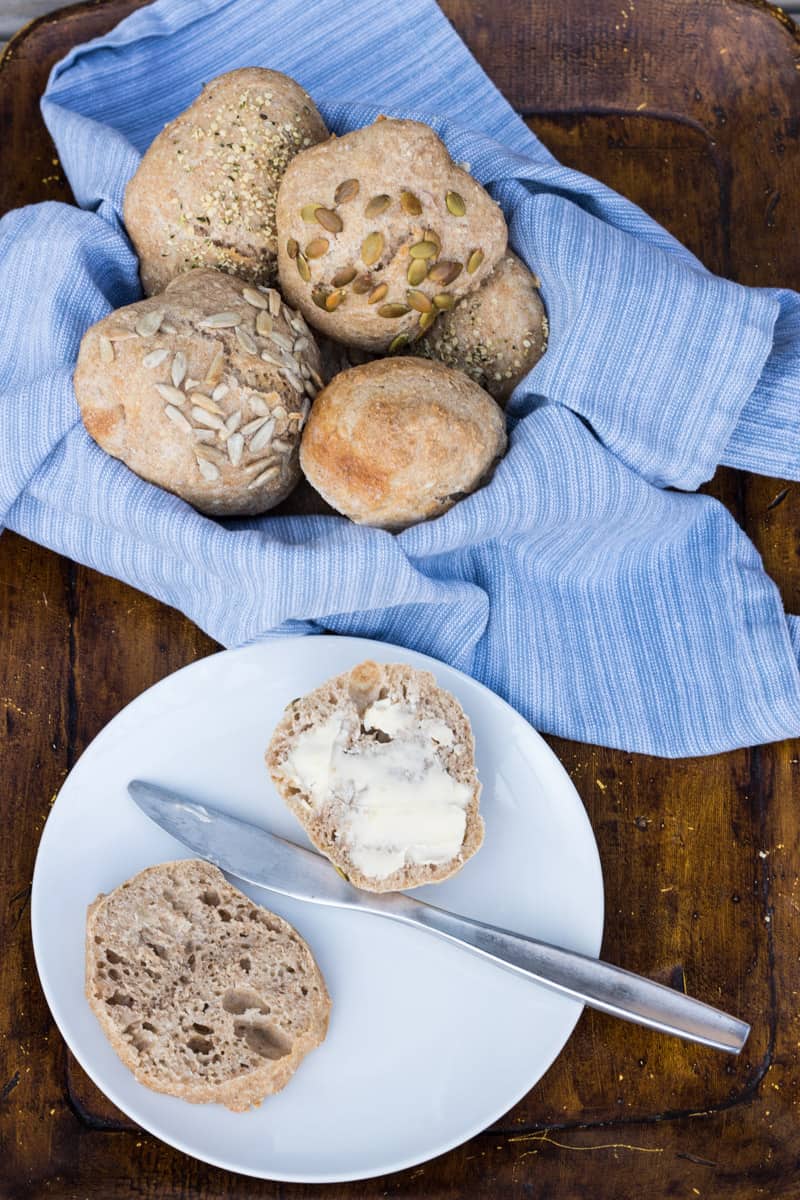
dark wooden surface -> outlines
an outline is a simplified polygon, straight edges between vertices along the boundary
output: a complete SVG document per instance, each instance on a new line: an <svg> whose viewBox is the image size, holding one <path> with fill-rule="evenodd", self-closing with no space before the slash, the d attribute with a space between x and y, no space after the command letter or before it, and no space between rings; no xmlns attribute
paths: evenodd
<svg viewBox="0 0 800 1200"><path fill-rule="evenodd" d="M584 799L599 842L607 890L605 957L729 1008L753 1022L753 1034L739 1062L585 1012L564 1054L537 1087L492 1129L435 1162L386 1178L326 1190L342 1200L397 1196L620 1200L637 1197L800 1197L800 967L798 959L800 745L789 743L706 759L671 763L551 739ZM635 200L686 242L714 270L751 284L800 286L800 54L791 24L761 6L736 0L491 0L446 0L443 7L499 87L561 160L600 177ZM6 533L0 540L0 720L0 1136L0 1198L155 1198L302 1197L316 1189L241 1179L187 1158L137 1130L100 1095L66 1052L35 979L28 915L29 886L39 833L60 784L82 749L120 707L161 677L216 647L183 617L136 592ZM105 0L76 7L34 25L12 44L0 70L0 210L43 199L70 199L37 110L49 66L73 44L103 31L136 5L136 0ZM800 611L800 487L721 470L709 490L726 503L758 547L790 610Z"/></svg>

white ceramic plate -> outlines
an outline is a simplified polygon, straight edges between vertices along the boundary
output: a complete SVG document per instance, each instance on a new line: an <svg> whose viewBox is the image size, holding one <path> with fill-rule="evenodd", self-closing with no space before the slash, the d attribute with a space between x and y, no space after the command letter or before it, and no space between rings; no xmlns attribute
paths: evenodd
<svg viewBox="0 0 800 1200"><path fill-rule="evenodd" d="M137 1123L168 1143L204 1161L245 1174L284 1181L331 1182L372 1177L419 1163L456 1146L497 1120L537 1082L563 1048L583 1007L425 934L365 914L314 907L240 884L248 895L288 919L310 943L334 1001L328 1038L305 1060L285 1090L248 1114L234 1114L217 1105L196 1106L138 1085L107 1043L83 995L86 905L145 867L190 853L151 823L126 795L126 783L134 776L162 782L306 845L304 834L274 792L263 762L264 749L287 702L366 658L407 662L433 670L440 684L455 694L473 722L487 834L483 847L455 878L415 893L443 907L594 955L599 952L603 920L602 879L596 845L582 804L563 768L542 739L515 711L474 680L436 661L400 648L354 638L322 636L265 642L205 658L158 683L123 710L88 747L62 787L42 834L33 880L32 925L37 968L53 1016L75 1057L106 1095Z"/></svg>

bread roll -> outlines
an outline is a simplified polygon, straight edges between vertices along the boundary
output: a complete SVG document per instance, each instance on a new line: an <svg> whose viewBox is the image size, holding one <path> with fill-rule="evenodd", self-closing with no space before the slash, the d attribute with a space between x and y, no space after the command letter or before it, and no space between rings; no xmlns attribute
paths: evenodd
<svg viewBox="0 0 800 1200"><path fill-rule="evenodd" d="M286 921L255 904L226 881L220 870L201 860L183 860L150 867L89 905L86 940L86 993L88 1002L117 1055L143 1086L196 1103L219 1102L234 1111L243 1111L284 1087L306 1054L325 1039L331 1003L323 979L306 943Z"/></svg>
<svg viewBox="0 0 800 1200"><path fill-rule="evenodd" d="M453 163L443 143L427 125L412 121L386 119L301 152L288 166L278 192L277 215L279 268L282 290L316 328L342 342L375 351L395 350L425 331L441 306L450 305L479 286L505 252L507 232L501 209L471 176Z"/></svg>
<svg viewBox="0 0 800 1200"><path fill-rule="evenodd" d="M508 251L479 289L462 300L452 309L442 313L424 337L414 344L413 353L434 359L465 373L501 403L505 403L518 383L532 368L545 352L548 332L547 321L535 278L524 264L512 252Z"/></svg>
<svg viewBox="0 0 800 1200"><path fill-rule="evenodd" d="M310 96L288 76L256 66L224 73L206 85L197 100L166 127L153 141L128 185L124 202L124 221L140 260L140 276L146 295L160 292L175 275L196 267L216 267L254 283L271 284L276 278L275 201L279 182L288 163L298 151L328 137L328 131Z"/></svg>
<svg viewBox="0 0 800 1200"><path fill-rule="evenodd" d="M397 529L444 513L460 498L485 482L507 445L504 416L490 396L463 374L422 358L380 359L341 373L319 393L303 436L299 460L306 477L328 503L357 523Z"/></svg>
<svg viewBox="0 0 800 1200"><path fill-rule="evenodd" d="M114 312L89 329L82 340L73 382L86 430L105 451L123 461L135 473L185 499L203 513L220 516L255 515L272 508L291 491L299 478L298 445L311 398L321 384L320 361L314 338L300 315L283 304L277 290L255 288L218 271L201 270L177 277L162 294Z"/></svg>
<svg viewBox="0 0 800 1200"><path fill-rule="evenodd" d="M440 881L456 873L479 848L483 839L483 822L478 812L480 787L474 761L474 744L469 721L454 696L437 686L434 675L403 664L382 665L367 661L291 703L273 735L265 758L275 786L314 843L354 885L375 892L404 889Z"/></svg>

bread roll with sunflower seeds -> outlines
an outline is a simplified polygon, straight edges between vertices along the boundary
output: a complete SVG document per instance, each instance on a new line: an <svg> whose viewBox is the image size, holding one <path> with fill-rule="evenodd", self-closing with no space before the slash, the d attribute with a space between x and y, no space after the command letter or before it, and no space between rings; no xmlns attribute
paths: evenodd
<svg viewBox="0 0 800 1200"><path fill-rule="evenodd" d="M441 314L424 338L414 344L414 353L436 360L465 373L501 403L505 403L516 386L541 358L546 349L548 332L547 320L538 289L538 282L525 265L512 252L508 251L480 288L458 303L454 308Z"/></svg>
<svg viewBox="0 0 800 1200"><path fill-rule="evenodd" d="M206 84L197 100L157 135L126 188L123 219L140 260L140 275L145 294L158 293L174 276L198 266L219 268L254 283L269 284L277 278L275 204L279 181L289 161L301 150L328 137L328 131L310 96L293 80L282 73L251 66L224 74Z"/></svg>
<svg viewBox="0 0 800 1200"><path fill-rule="evenodd" d="M104 451L122 460L135 474L180 496L203 513L218 516L255 515L274 507L292 490L299 477L298 446L311 399L321 385L319 350L303 318L284 304L277 290L253 287L219 271L199 270L177 277L162 294L118 310L89 329L82 340L74 377L75 392L87 431Z"/></svg>
<svg viewBox="0 0 800 1200"><path fill-rule="evenodd" d="M446 512L461 497L476 490L488 477L507 446L504 415L493 399L463 373L417 357L379 359L337 375L318 395L302 438L300 463L309 482L331 506L355 522L390 529L399 529Z"/></svg>
<svg viewBox="0 0 800 1200"><path fill-rule="evenodd" d="M283 292L314 326L339 341L373 351L395 351L414 339L432 324L436 314L479 287L506 250L507 228L500 208L471 176L453 163L443 143L427 125L408 120L380 119L373 124L302 152L289 165L279 188L277 210L279 273Z"/></svg>

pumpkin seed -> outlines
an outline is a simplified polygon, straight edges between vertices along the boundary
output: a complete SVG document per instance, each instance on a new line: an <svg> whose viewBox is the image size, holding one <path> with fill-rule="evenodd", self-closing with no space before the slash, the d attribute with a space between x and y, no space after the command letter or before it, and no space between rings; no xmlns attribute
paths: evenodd
<svg viewBox="0 0 800 1200"><path fill-rule="evenodd" d="M452 260L446 260L442 259L434 265L429 273L429 278L431 282L445 286L453 282L460 274L462 270L462 264Z"/></svg>
<svg viewBox="0 0 800 1200"><path fill-rule="evenodd" d="M407 280L414 288L423 282L428 273L428 264L426 260L421 258L414 258L410 263L407 274Z"/></svg>
<svg viewBox="0 0 800 1200"><path fill-rule="evenodd" d="M365 207L364 212L364 217L371 218L377 216L386 210L391 202L391 196L384 194L380 194L371 198Z"/></svg>
<svg viewBox="0 0 800 1200"><path fill-rule="evenodd" d="M320 206L314 203L304 205L300 210L300 214L303 221L309 223L313 223L316 219L316 212Z"/></svg>
<svg viewBox="0 0 800 1200"><path fill-rule="evenodd" d="M382 233L378 232L372 232L362 241L361 248L361 256L362 260L367 266L371 266L379 260L383 251L384 245L384 238Z"/></svg>
<svg viewBox="0 0 800 1200"><path fill-rule="evenodd" d="M319 258L326 254L330 245L328 239L321 237L312 240L306 245L304 253L307 259Z"/></svg>
<svg viewBox="0 0 800 1200"><path fill-rule="evenodd" d="M297 269L301 278L305 282L309 282L311 277L307 260L302 254L298 254L296 261Z"/></svg>
<svg viewBox="0 0 800 1200"><path fill-rule="evenodd" d="M426 331L434 322L437 318L438 314L435 310L421 315L419 323L419 329L421 333Z"/></svg>
<svg viewBox="0 0 800 1200"><path fill-rule="evenodd" d="M443 292L438 294L433 297L433 303L438 310L448 310L454 308L455 300L452 294Z"/></svg>
<svg viewBox="0 0 800 1200"><path fill-rule="evenodd" d="M336 205L346 203L356 198L359 191L359 181L356 179L348 179L339 184L334 195L334 201Z"/></svg>
<svg viewBox="0 0 800 1200"><path fill-rule="evenodd" d="M357 272L355 267L344 267L335 273L331 281L334 287L344 287L351 283L356 278Z"/></svg>
<svg viewBox="0 0 800 1200"><path fill-rule="evenodd" d="M441 240L438 234L433 230L428 229L424 231L423 240L431 241L437 246L437 255L441 253Z"/></svg>
<svg viewBox="0 0 800 1200"><path fill-rule="evenodd" d="M378 310L378 315L384 318L398 318L406 314L411 311L409 306L405 304L396 302L382 305Z"/></svg>
<svg viewBox="0 0 800 1200"><path fill-rule="evenodd" d="M317 222L328 231L332 233L337 233L342 231L343 227L343 223L341 219L334 210L318 207L315 211L315 217Z"/></svg>
<svg viewBox="0 0 800 1200"><path fill-rule="evenodd" d="M421 214L422 210L422 204L414 193L407 191L402 191L400 195L400 203L404 212L411 216L417 216Z"/></svg>
<svg viewBox="0 0 800 1200"><path fill-rule="evenodd" d="M325 309L329 312L335 311L345 298L346 294L343 289L339 289L330 293L326 298L325 303Z"/></svg>
<svg viewBox="0 0 800 1200"><path fill-rule="evenodd" d="M388 284L384 282L376 286L370 294L368 298L368 303L372 305L384 299L388 292Z"/></svg>
<svg viewBox="0 0 800 1200"><path fill-rule="evenodd" d="M373 286L373 279L369 273L363 273L357 276L353 283L352 291L356 294L364 294L370 291Z"/></svg>
<svg viewBox="0 0 800 1200"><path fill-rule="evenodd" d="M327 293L323 287L315 287L311 294L312 300L316 306L324 310L326 306Z"/></svg>
<svg viewBox="0 0 800 1200"><path fill-rule="evenodd" d="M447 207L450 213L457 217L463 217L466 212L466 205L462 196L458 193L454 191L448 191L445 198Z"/></svg>
<svg viewBox="0 0 800 1200"><path fill-rule="evenodd" d="M388 350L389 353L395 353L407 344L409 339L407 333L400 333L393 339L389 345Z"/></svg>
<svg viewBox="0 0 800 1200"><path fill-rule="evenodd" d="M475 273L482 263L484 259L484 253L479 247L471 252L467 261L467 272L471 274Z"/></svg>
<svg viewBox="0 0 800 1200"><path fill-rule="evenodd" d="M411 246L409 252L412 259L427 259L436 255L438 251L437 245L433 241L423 240Z"/></svg>
<svg viewBox="0 0 800 1200"><path fill-rule="evenodd" d="M433 307L430 299L422 291L416 290L409 290L406 294L406 298L408 303L412 308L421 313L430 313Z"/></svg>

